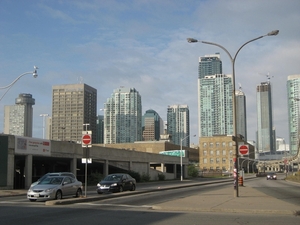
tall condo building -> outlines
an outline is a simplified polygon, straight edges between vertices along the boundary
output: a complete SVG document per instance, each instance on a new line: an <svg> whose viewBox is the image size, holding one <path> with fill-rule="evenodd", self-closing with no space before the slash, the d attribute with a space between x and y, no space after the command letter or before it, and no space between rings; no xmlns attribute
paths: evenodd
<svg viewBox="0 0 300 225"><path fill-rule="evenodd" d="M189 138L190 133L189 108L187 105L170 105L172 106L168 106L167 113L167 132L172 138L172 142L177 145L181 145L181 139L182 141L182 145L185 146L189 147L190 145L190 136Z"/></svg>
<svg viewBox="0 0 300 225"><path fill-rule="evenodd" d="M103 141L104 135L104 116L102 115L98 115L97 118L96 126L97 130L97 134L96 139L94 142L95 143L103 144L105 142Z"/></svg>
<svg viewBox="0 0 300 225"><path fill-rule="evenodd" d="M72 141L81 142L82 136L82 131L87 129L92 131L92 141L96 140L97 98L97 90L89 85L80 83L78 84L56 85L52 87L52 124L51 128L52 132L52 139L55 140ZM84 124L89 124L88 126L84 126Z"/></svg>
<svg viewBox="0 0 300 225"><path fill-rule="evenodd" d="M236 115L237 131L237 135L241 135L241 139L247 141L247 132L246 113L246 97L241 88L235 93L236 101Z"/></svg>
<svg viewBox="0 0 300 225"><path fill-rule="evenodd" d="M296 75L292 75L288 76L287 84L288 102L288 107L289 129L289 135L290 141L289 139L290 147L290 152L292 155L296 155L298 150L299 141L300 127L300 113L299 109L300 105L300 74Z"/></svg>
<svg viewBox="0 0 300 225"><path fill-rule="evenodd" d="M209 75L199 80L199 125L200 123L199 130L200 128L199 135L201 137L208 137L216 135L233 135L233 101L232 96L233 91L232 80L232 75L217 74L215 75Z"/></svg>
<svg viewBox="0 0 300 225"><path fill-rule="evenodd" d="M273 129L273 121L272 106L272 102L271 85L269 81L267 82L262 82L261 84L257 85L256 91L257 95L257 118L258 116L257 123L257 150L262 152L274 154L276 153L276 144L275 132Z"/></svg>
<svg viewBox="0 0 300 225"><path fill-rule="evenodd" d="M205 115L202 114L203 103L207 105L206 101L203 101L202 97L211 95L213 90L208 90L204 87L202 87L206 81L204 82L203 83L202 79L206 79L205 77L209 75L222 74L222 63L219 52L215 54L211 55L206 55L203 57L199 57L198 78L198 117L199 129L198 134L199 132L199 137L204 136L212 135L207 131L203 133L202 128L203 119L203 117L210 117L211 119L210 113L211 115L213 111L207 110ZM211 127L210 130L212 129Z"/></svg>
<svg viewBox="0 0 300 225"><path fill-rule="evenodd" d="M206 55L203 57L199 57L198 77L198 79L201 79L208 75L222 74L222 63L219 52L215 54L211 55Z"/></svg>
<svg viewBox="0 0 300 225"><path fill-rule="evenodd" d="M35 99L31 97L33 95L29 94L21 93L23 94L19 94L19 96L15 101L15 105L9 106L5 106L4 111L4 133L7 134L22 136L32 137L33 117L33 109L32 107L35 103Z"/></svg>
<svg viewBox="0 0 300 225"><path fill-rule="evenodd" d="M122 88L115 89L113 93L110 98L108 98L105 104L104 115L104 144L125 143L131 143L142 140L142 106L141 97L138 91L134 88L128 88L120 87Z"/></svg>
<svg viewBox="0 0 300 225"><path fill-rule="evenodd" d="M143 140L146 141L160 140L160 135L163 134L163 121L157 112L151 109L148 109L143 116L142 120L143 134Z"/></svg>

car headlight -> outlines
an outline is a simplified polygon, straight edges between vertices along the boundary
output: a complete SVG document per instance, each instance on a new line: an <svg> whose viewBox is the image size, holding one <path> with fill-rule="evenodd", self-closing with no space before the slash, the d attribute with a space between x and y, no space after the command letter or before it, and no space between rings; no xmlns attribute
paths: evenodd
<svg viewBox="0 0 300 225"><path fill-rule="evenodd" d="M98 187L102 186L98 183L97 186Z"/></svg>
<svg viewBox="0 0 300 225"><path fill-rule="evenodd" d="M51 192L55 189L52 188L51 188L44 190L44 192Z"/></svg>
<svg viewBox="0 0 300 225"><path fill-rule="evenodd" d="M117 183L113 183L113 184L110 185L112 186L117 186Z"/></svg>

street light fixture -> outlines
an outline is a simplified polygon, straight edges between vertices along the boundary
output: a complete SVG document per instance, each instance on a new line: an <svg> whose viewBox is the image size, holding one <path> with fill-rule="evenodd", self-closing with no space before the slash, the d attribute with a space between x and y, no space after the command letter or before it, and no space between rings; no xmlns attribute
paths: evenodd
<svg viewBox="0 0 300 225"><path fill-rule="evenodd" d="M185 139L189 137L190 135L185 136L187 137L181 138L180 153L180 158L181 172L181 181L183 181L183 163L182 160L183 162L182 150L183 152L182 147L182 143ZM194 138L196 135L193 135Z"/></svg>
<svg viewBox="0 0 300 225"><path fill-rule="evenodd" d="M16 78L13 82L6 86L0 87L1 91L3 89L7 89L3 95L1 96L0 101L2 100L2 99L14 84L23 76L27 74L32 74L34 78L37 78L38 75L37 72L38 67L36 66L34 66L34 71L32 72L27 72L22 74Z"/></svg>
<svg viewBox="0 0 300 225"><path fill-rule="evenodd" d="M243 47L249 43L257 40L262 38L266 36L274 36L278 34L280 30L275 30L266 34L250 40L244 43L237 51L233 58L232 56L226 48L219 44L211 42L203 41L192 38L187 38L187 41L190 43L200 42L206 44L213 45L219 47L225 51L229 57L231 61L232 67L232 71L233 91L232 95L233 97L233 126L234 130L233 135L233 139L235 143L235 159L234 167L236 171L236 173L234 185L234 197L238 197L239 196L238 187L238 165L237 167L238 159L238 150L237 135L236 114L236 109L235 88L235 61L238 54Z"/></svg>

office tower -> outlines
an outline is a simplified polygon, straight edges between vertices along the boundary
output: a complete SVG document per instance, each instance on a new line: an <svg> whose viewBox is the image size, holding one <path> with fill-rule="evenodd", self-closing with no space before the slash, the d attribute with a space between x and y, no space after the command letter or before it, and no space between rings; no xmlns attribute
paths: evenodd
<svg viewBox="0 0 300 225"><path fill-rule="evenodd" d="M198 77L198 79L201 79L208 75L222 74L222 63L219 52L215 54L211 55L206 55L203 57L199 57Z"/></svg>
<svg viewBox="0 0 300 225"><path fill-rule="evenodd" d="M189 108L187 105L170 105L172 106L168 106L167 113L167 134L171 135L173 144L181 145L181 139L182 141L182 146L186 146L189 147L190 143L190 136L189 138L190 132L189 109Z"/></svg>
<svg viewBox="0 0 300 225"><path fill-rule="evenodd" d="M70 141L81 142L82 138L82 130L92 130L92 143L96 138L96 124L97 102L97 90L89 85L80 83L81 84L54 85L52 88L52 139L55 140ZM84 126L84 124L89 124L88 126Z"/></svg>
<svg viewBox="0 0 300 225"><path fill-rule="evenodd" d="M97 134L96 139L94 143L97 143L102 144L104 143L103 139L104 137L104 116L102 115L98 115L97 118L96 124Z"/></svg>
<svg viewBox="0 0 300 225"><path fill-rule="evenodd" d="M289 139L290 147L290 154L295 156L298 152L299 139L300 129L300 113L299 109L300 105L300 74L297 75L292 75L288 76L287 84L288 102L288 113L289 123L288 121L289 127L289 135L290 141Z"/></svg>
<svg viewBox="0 0 300 225"><path fill-rule="evenodd" d="M272 106L271 89L271 85L269 81L267 82L262 82L259 86L258 84L256 89L257 95L257 117L258 115L257 126L258 130L257 131L257 149L258 151L268 153L275 154L276 152L275 144L276 140L274 135L273 124Z"/></svg>
<svg viewBox="0 0 300 225"><path fill-rule="evenodd" d="M107 99L105 106L104 113L104 144L125 143L131 143L142 140L142 106L141 97L138 91L134 88L128 88L120 87L122 88L115 89L111 97Z"/></svg>
<svg viewBox="0 0 300 225"><path fill-rule="evenodd" d="M15 101L15 105L11 106L5 106L4 113L4 133L7 134L22 136L32 137L33 117L33 109L32 107L35 103L35 99L31 97L33 95L29 94L21 93L23 94L19 94L19 96Z"/></svg>
<svg viewBox="0 0 300 225"><path fill-rule="evenodd" d="M143 134L143 140L146 141L150 141L157 140L157 142L160 138L160 134L164 133L163 132L163 122L161 118L157 112L151 109L149 110L147 110L143 116L142 120Z"/></svg>
<svg viewBox="0 0 300 225"><path fill-rule="evenodd" d="M208 137L216 135L233 135L233 102L232 95L233 91L232 80L232 75L217 74L215 75L208 75L201 79L198 79L199 87L198 103L199 107L199 137Z"/></svg>
<svg viewBox="0 0 300 225"><path fill-rule="evenodd" d="M241 86L240 88L238 91L237 90L235 95L236 97L236 115L237 131L237 135L240 135L240 138L246 141L247 141L247 132L246 113L246 97L244 93L242 91Z"/></svg>

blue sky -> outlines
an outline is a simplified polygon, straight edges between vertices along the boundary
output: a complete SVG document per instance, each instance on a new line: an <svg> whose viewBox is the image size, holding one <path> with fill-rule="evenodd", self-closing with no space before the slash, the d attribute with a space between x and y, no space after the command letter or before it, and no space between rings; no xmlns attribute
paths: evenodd
<svg viewBox="0 0 300 225"><path fill-rule="evenodd" d="M84 82L98 90L98 108L101 109L114 90L120 86L137 88L142 97L143 113L149 109L156 110L165 121L168 104L187 104L190 109L191 135L197 134L195 138L191 137L191 143L198 144L197 97L197 73L199 56L221 52L224 74L231 74L231 63L226 53L217 47L198 43L188 44L185 38L190 37L221 44L233 55L244 42L277 29L281 31L276 37L266 37L243 47L236 60L236 79L237 89L240 84L247 97L248 139L254 140L257 127L256 102L256 85L267 80L266 74L270 74L273 87L273 100L274 122L277 134L288 142L288 123L286 81L288 75L300 74L299 52L300 48L300 1L296 0L283 1L279 0L229 0L225 1L221 0L163 0L97 0L93 1L71 0L30 0L22 1L0 0L0 87L6 86L21 74L32 71L35 64L39 67L39 76L35 79L30 75L23 76L9 91L0 102L0 133L3 129L4 105L13 105L16 97L21 93L31 93L35 99L33 137L42 138L43 119L39 115L43 113L51 114L52 102L52 85ZM1 97L6 90L0 90ZM99 110L98 114L104 113Z"/></svg>

